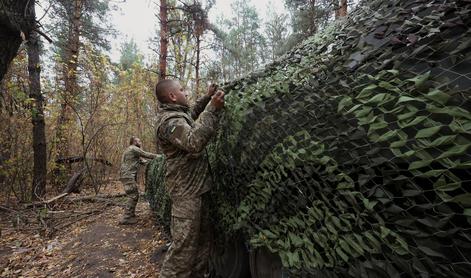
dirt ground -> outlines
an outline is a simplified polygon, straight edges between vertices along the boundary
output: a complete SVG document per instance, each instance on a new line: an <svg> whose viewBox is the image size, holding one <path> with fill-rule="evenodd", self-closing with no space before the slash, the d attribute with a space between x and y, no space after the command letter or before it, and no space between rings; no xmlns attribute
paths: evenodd
<svg viewBox="0 0 471 278"><path fill-rule="evenodd" d="M24 204L16 207L4 206L0 211L0 277L158 277L159 270L163 257L162 249L168 241L155 222L147 202L141 197L137 209L138 223L130 226L117 225L122 213L125 198L118 198L102 198L98 201L93 202L62 200L52 205L44 206L34 209L24 209ZM99 193L112 195L121 191L119 183L113 183L107 187L105 192ZM93 195L89 192L84 192L78 195L65 197L72 199L78 196Z"/></svg>

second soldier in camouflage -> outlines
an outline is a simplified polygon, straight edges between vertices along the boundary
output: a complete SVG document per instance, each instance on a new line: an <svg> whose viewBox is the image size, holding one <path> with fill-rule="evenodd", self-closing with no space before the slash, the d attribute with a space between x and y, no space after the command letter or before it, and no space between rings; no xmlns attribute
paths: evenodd
<svg viewBox="0 0 471 278"><path fill-rule="evenodd" d="M120 224L133 224L137 222L135 214L135 210L139 197L139 193L137 185L137 173L139 165L147 163L145 159L151 159L156 158L157 154L146 152L141 149L142 144L139 138L135 137L131 137L129 147L124 152L122 156L120 175L120 180L124 187L125 192L127 196L127 201L123 218L120 222Z"/></svg>

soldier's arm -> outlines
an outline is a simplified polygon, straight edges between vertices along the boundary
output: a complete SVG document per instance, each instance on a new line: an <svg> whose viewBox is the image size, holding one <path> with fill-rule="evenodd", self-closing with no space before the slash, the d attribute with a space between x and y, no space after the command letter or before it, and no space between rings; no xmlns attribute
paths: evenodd
<svg viewBox="0 0 471 278"><path fill-rule="evenodd" d="M197 119L199 115L203 112L214 94L216 93L218 86L215 84L211 84L208 88L205 96L199 98L191 109L191 117L195 120Z"/></svg>
<svg viewBox="0 0 471 278"><path fill-rule="evenodd" d="M139 157L147 158L148 159L152 159L158 156L158 155L153 153L147 152L146 152L140 148L136 147L132 149L137 153Z"/></svg>
<svg viewBox="0 0 471 278"><path fill-rule="evenodd" d="M219 113L214 106L210 103L195 122L194 127L190 126L184 118L172 118L163 123L163 124L159 130L161 138L164 139L177 147L191 153L197 153L201 152L210 140L214 133L217 127L219 119Z"/></svg>
<svg viewBox="0 0 471 278"><path fill-rule="evenodd" d="M197 99L197 100L191 109L191 117L195 120L197 119L199 115L203 112L205 108L211 99L211 96L207 95L206 95Z"/></svg>

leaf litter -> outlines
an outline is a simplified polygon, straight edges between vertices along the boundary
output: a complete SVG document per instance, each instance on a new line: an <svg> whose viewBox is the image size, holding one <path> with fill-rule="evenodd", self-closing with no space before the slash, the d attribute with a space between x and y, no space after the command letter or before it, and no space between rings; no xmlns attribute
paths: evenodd
<svg viewBox="0 0 471 278"><path fill-rule="evenodd" d="M24 208L23 204L16 204L0 209L0 277L157 277L163 257L160 253L168 241L167 237L156 223L148 204L144 198L140 198L136 211L139 222L135 225L127 226L117 225L121 217L125 198L121 197L108 202L98 201L94 202L61 200L54 204L48 204L48 207ZM107 185L100 194L111 196L121 193L121 185L117 182ZM85 189L82 193L74 195L71 199L83 196L94 195Z"/></svg>

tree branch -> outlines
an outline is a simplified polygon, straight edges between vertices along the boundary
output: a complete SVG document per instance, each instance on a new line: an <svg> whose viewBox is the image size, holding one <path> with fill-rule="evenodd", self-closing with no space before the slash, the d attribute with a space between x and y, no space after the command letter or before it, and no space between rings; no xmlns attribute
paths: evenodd
<svg viewBox="0 0 471 278"><path fill-rule="evenodd" d="M53 40L47 35L40 30L38 29L40 28L37 28L33 31L35 31L40 35L46 39L49 43L53 43Z"/></svg>

